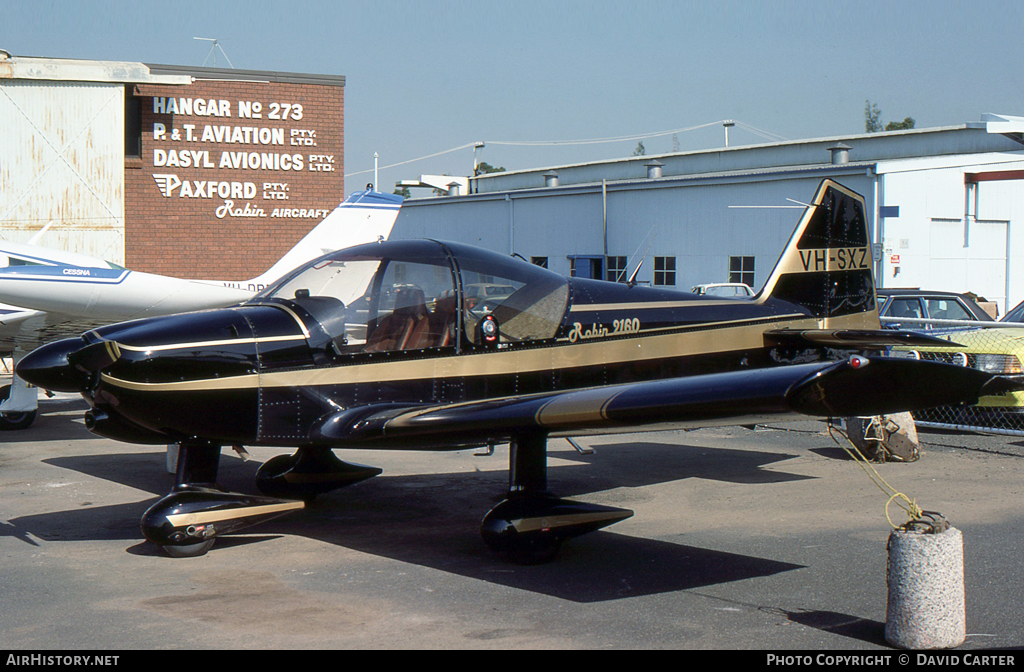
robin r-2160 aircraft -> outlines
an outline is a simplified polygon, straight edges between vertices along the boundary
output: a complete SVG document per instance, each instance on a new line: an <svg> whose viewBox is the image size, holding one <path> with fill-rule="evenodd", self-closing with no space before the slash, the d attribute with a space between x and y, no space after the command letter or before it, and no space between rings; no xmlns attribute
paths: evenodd
<svg viewBox="0 0 1024 672"><path fill-rule="evenodd" d="M549 438L656 429L751 423L803 417L867 416L977 400L978 396L1005 392L1008 382L980 371L947 364L853 354L932 338L879 328L864 199L834 182L824 181L761 292L751 299L717 299L666 289L565 277L513 258L461 244L422 239L370 243L323 256L288 275L248 301L234 307L116 324L40 348L21 361L18 374L45 389L81 392L90 404L86 425L100 436L141 444L180 443L175 487L142 515L142 534L174 556L203 555L219 536L304 506L304 500L381 473L379 469L344 463L334 449L451 450L508 442L511 447L508 497L485 515L480 532L489 546L519 562L549 561L565 540L632 516L629 510L561 499L547 490L546 442ZM255 477L261 496L222 491L216 484L221 446L294 446L298 451L265 461Z"/></svg>
<svg viewBox="0 0 1024 672"><path fill-rule="evenodd" d="M26 353L44 343L82 333L88 329L124 320L232 305L247 300L285 274L327 252L389 236L403 198L366 189L349 196L265 273L251 280L236 281L191 280L132 271L93 257L33 245L0 241L0 301L13 306L0 305L0 354L13 356L16 364ZM37 407L37 392L15 376L11 386L0 389L0 429L25 429L33 423Z"/></svg>

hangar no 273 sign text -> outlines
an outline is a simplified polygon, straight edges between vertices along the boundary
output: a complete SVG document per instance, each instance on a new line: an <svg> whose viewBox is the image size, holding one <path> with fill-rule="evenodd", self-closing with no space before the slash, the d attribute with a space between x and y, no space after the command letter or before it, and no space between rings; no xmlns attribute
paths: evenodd
<svg viewBox="0 0 1024 672"><path fill-rule="evenodd" d="M296 183L312 186L309 182L333 178L340 167L340 158L323 144L322 129L311 128L309 111L299 103L190 98L153 97L154 115L170 115L171 123L154 121L152 131L152 161L154 181L164 197L170 199L208 199L216 217L275 218L307 218L319 220L329 214L328 203L294 202L311 200L297 194ZM253 179L240 178L239 173L254 172Z"/></svg>

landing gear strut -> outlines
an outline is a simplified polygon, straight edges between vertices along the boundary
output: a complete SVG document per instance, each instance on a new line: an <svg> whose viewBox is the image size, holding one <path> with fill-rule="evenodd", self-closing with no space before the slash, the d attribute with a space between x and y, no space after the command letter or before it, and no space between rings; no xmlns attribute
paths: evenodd
<svg viewBox="0 0 1024 672"><path fill-rule="evenodd" d="M216 484L221 449L219 445L196 441L180 443L175 486L170 493L147 510L141 520L142 532L146 538L160 546L172 557L194 557L204 555L214 544L216 537L265 521L304 507L302 502L247 495L222 490Z"/></svg>
<svg viewBox="0 0 1024 672"><path fill-rule="evenodd" d="M595 531L631 516L631 510L572 501L559 498L547 491L546 434L533 433L515 437L510 446L510 482L508 496L485 516L481 525L481 535L492 550L505 555L518 564L537 564L551 561L555 558L563 542L570 538Z"/></svg>

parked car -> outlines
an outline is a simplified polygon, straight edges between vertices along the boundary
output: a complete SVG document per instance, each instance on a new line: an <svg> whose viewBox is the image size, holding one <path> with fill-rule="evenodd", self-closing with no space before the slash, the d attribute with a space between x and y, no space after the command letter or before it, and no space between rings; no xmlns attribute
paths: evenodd
<svg viewBox="0 0 1024 672"><path fill-rule="evenodd" d="M694 286L690 291L695 294L721 297L744 298L754 296L755 293L752 288L743 283L711 283Z"/></svg>
<svg viewBox="0 0 1024 672"><path fill-rule="evenodd" d="M883 326L910 330L927 329L930 334L950 341L950 347L895 347L890 355L940 361L975 368L990 373L1024 379L1024 327L977 327L940 323L900 322L901 317L919 320L952 320L982 322L992 325L997 324L969 295L949 292L921 290L877 289L880 314ZM961 408L944 407L913 413L916 420L935 424L1007 431L1024 431L1024 393L1014 393L982 397L976 406ZM1008 322L1018 309L1024 310L1019 306L1004 317Z"/></svg>
<svg viewBox="0 0 1024 672"><path fill-rule="evenodd" d="M1002 322L1019 323L1024 323L1024 302L1022 302L1009 311L998 321Z"/></svg>
<svg viewBox="0 0 1024 672"><path fill-rule="evenodd" d="M993 317L986 312L970 295L951 292L935 291L916 289L878 289L876 292L879 304L879 314L883 317L945 320L994 321Z"/></svg>

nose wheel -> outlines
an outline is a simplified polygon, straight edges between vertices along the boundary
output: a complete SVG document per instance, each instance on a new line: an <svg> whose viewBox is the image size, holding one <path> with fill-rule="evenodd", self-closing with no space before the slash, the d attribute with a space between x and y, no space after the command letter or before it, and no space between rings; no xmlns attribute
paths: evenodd
<svg viewBox="0 0 1024 672"><path fill-rule="evenodd" d="M205 541L192 544L174 545L165 545L161 547L170 557L177 558L187 558L198 557L204 555L211 549L215 542L215 539L210 539Z"/></svg>

